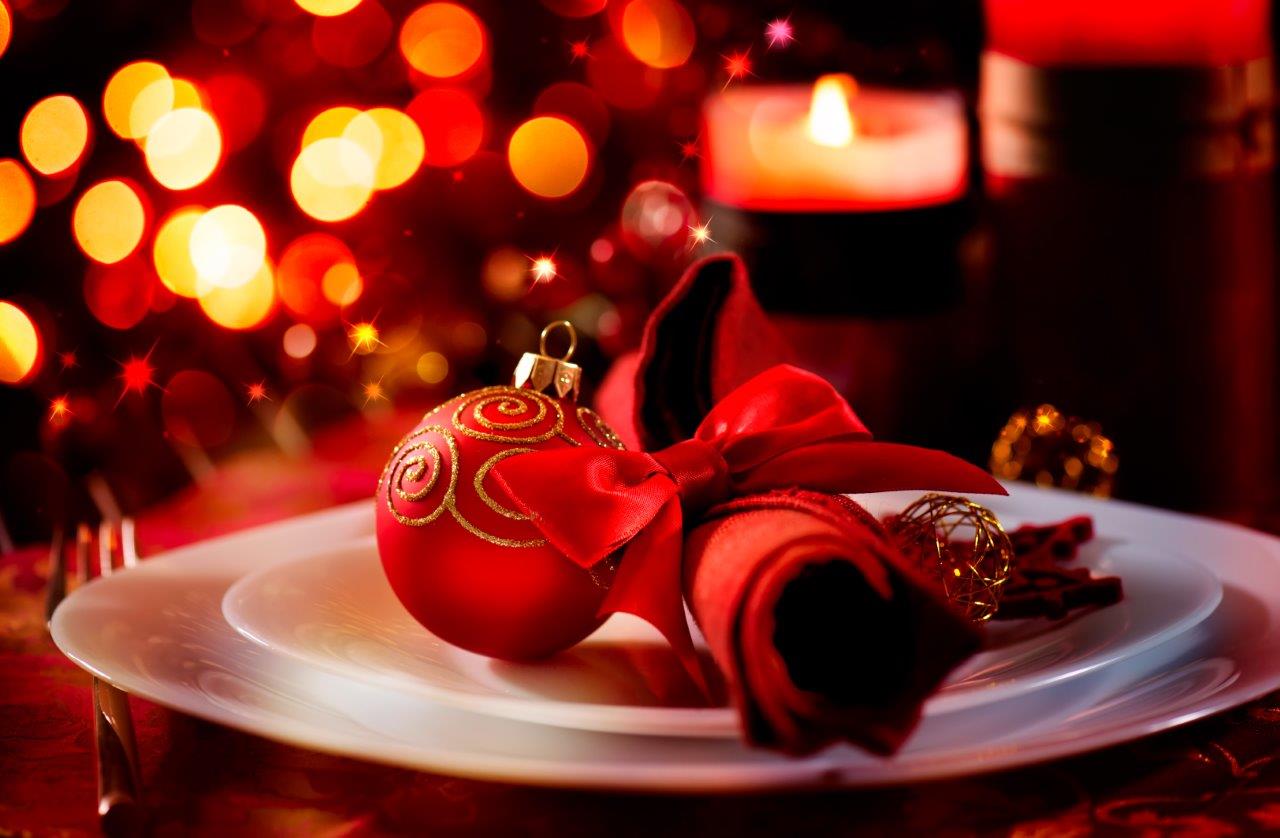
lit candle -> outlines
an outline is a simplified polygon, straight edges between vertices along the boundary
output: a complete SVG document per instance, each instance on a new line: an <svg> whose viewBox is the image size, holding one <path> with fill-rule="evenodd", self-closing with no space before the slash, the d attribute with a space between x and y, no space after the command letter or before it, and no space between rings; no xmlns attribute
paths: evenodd
<svg viewBox="0 0 1280 838"><path fill-rule="evenodd" d="M961 243L973 224L973 209L968 199L968 138L963 99L957 91L932 92L862 86L846 75L829 75L809 85L735 87L710 97L704 107L702 183L711 230L720 244L739 251L748 262L757 295L795 353L794 361L830 380L877 430L892 435L911 430L912 418L939 416L936 376L949 369L950 349L931 353L923 347L951 346L937 314L954 309L965 296Z"/></svg>
<svg viewBox="0 0 1280 838"><path fill-rule="evenodd" d="M961 97L957 94L859 87L846 74L822 77L812 86L741 86L713 96L704 109L706 161L702 171L704 195L720 204L747 210L779 212L869 211L931 206L956 201L967 190L967 137Z"/></svg>

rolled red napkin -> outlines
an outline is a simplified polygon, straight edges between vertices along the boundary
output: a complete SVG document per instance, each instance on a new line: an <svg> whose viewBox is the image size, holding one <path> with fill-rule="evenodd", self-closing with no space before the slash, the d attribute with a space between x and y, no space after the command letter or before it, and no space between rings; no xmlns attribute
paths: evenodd
<svg viewBox="0 0 1280 838"><path fill-rule="evenodd" d="M796 490L740 498L713 508L684 539L684 585L686 598L728 684L749 742L795 754L805 754L842 739L886 755L898 749L919 721L922 704L952 669L979 648L982 632L948 605L932 583L907 566L878 522L846 497Z"/></svg>

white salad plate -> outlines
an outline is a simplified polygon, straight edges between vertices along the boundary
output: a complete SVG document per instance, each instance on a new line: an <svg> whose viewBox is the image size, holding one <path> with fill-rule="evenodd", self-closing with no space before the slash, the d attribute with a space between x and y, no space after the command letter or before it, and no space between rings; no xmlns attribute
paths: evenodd
<svg viewBox="0 0 1280 838"><path fill-rule="evenodd" d="M892 758L877 758L845 745L799 760L748 747L734 739L626 735L535 724L467 710L330 671L248 640L231 627L222 616L222 600L233 584L264 567L368 546L373 524L371 503L353 505L182 548L147 560L134 569L95 581L68 596L54 616L51 629L58 646L79 665L132 694L199 717L303 747L456 776L557 786L697 792L834 785L882 785L1007 768L1100 748L1161 731L1246 702L1280 686L1280 540L1227 524L1116 502L1015 485L1011 497L991 502L1005 521L1052 521L1078 514L1093 515L1100 542L1141 544L1143 550L1186 556L1211 571L1223 584L1223 601L1206 620L1140 653L1004 700L927 716L904 748Z"/></svg>
<svg viewBox="0 0 1280 838"><path fill-rule="evenodd" d="M678 662L656 630L630 615L617 615L577 647L550 659L531 663L512 663L469 653L430 634L400 605L384 576L372 537L294 561L280 562L246 576L231 587L223 600L223 613L230 625L250 640L314 666L373 685L409 692L442 704L524 721L607 732L663 736L739 736L736 711L729 706L707 707L680 672ZM1130 657L1180 633L1206 618L1220 602L1222 590L1217 578L1202 565L1136 536L1127 540L1100 539L1086 546L1080 564L1122 578L1126 596L1120 603L1055 622L1039 619L989 625L988 649L965 662L925 707L926 716L952 712L1019 695ZM894 496L886 495L867 505L891 508ZM850 659L832 665L856 666L857 647L848 648ZM1010 526L1021 523L1006 513Z"/></svg>

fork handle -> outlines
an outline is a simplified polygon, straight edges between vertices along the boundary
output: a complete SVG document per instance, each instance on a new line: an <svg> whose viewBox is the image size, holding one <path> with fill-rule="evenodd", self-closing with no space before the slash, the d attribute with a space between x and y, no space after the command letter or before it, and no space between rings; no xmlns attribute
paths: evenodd
<svg viewBox="0 0 1280 838"><path fill-rule="evenodd" d="M93 684L93 696L99 795L99 814L103 831L107 836L134 836L142 834L144 825L143 811L137 794L136 749L131 713L126 693L94 677Z"/></svg>

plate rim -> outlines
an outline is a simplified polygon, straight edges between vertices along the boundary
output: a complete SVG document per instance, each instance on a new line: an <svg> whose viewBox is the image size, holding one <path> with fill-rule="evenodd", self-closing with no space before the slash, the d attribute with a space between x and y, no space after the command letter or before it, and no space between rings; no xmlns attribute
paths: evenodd
<svg viewBox="0 0 1280 838"><path fill-rule="evenodd" d="M412 745L388 742L379 753L370 753L367 734L340 736L324 728L308 725L285 729L259 718L238 715L210 702L198 703L170 698L166 691L147 684L134 671L112 672L77 654L77 641L67 628L68 616L78 605L88 587L71 593L54 615L51 628L56 645L79 666L122 689L173 710L298 747L371 761L475 779L553 787L654 791L671 793L744 792L765 788L779 789L840 786L878 787L981 774L1054 760L1117 745L1177 727L1246 703L1280 688L1280 663L1241 686L1240 680L1177 715L1146 719L1136 724L1109 724L1085 736L1059 738L1049 746L1030 751L1025 747L1006 747L979 765L923 764L908 775L899 774L881 778L850 777L842 771L838 752L826 751L812 758L761 762L735 766L731 773L710 765L691 774L688 766L677 783L671 780L670 767L638 766L596 762L582 765L573 776L548 770L546 761L485 755L481 760ZM372 529L372 512L367 501L358 502L249 529L157 554L135 569L112 575L117 582L130 579L163 561L165 566L207 550L261 537L263 531L286 531L315 525L319 519L367 518L367 528ZM1152 522L1197 523L1219 532L1250 539L1273 572L1280 563L1280 538L1228 522L1111 500L1105 503L1124 514L1142 513ZM1069 495L1061 490L1016 486L1016 495ZM1100 501L1071 494L1071 498L1087 508ZM229 625L224 626L229 636L239 637Z"/></svg>

